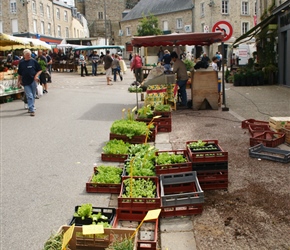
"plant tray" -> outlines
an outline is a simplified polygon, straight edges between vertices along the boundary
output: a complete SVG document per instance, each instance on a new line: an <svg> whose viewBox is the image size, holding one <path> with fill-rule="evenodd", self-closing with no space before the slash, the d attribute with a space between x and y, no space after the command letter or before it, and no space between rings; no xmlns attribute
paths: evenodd
<svg viewBox="0 0 290 250"><path fill-rule="evenodd" d="M264 146L269 147L276 147L281 144L284 143L285 139L285 135L284 133L274 132L264 132L254 137L250 138L250 146L252 147L258 144L262 143Z"/></svg>
<svg viewBox="0 0 290 250"><path fill-rule="evenodd" d="M249 124L248 128L250 133L252 137L260 134L264 132L272 132L269 125L262 124L258 125L253 124Z"/></svg>
<svg viewBox="0 0 290 250"><path fill-rule="evenodd" d="M171 132L172 125L172 121L171 116L169 117L162 117L154 119L153 121L158 127L158 132ZM136 121L139 121L147 123L147 124L153 120L151 118L136 118Z"/></svg>
<svg viewBox="0 0 290 250"><path fill-rule="evenodd" d="M92 215L93 214L98 214L99 212L103 215L109 218L107 219L109 220L102 220L100 219L99 221L107 222L112 226L114 222L116 214L116 209L114 208L109 208L93 207ZM85 218L83 221L81 217L74 217L74 215L69 225L73 225L74 224L77 226L87 225L91 225L93 222L94 221L90 218ZM80 206L76 206L75 208L75 212L77 212L77 211Z"/></svg>
<svg viewBox="0 0 290 250"><path fill-rule="evenodd" d="M172 113L171 111L154 111L153 114L153 116L157 116L161 115L163 118L167 117L171 117Z"/></svg>
<svg viewBox="0 0 290 250"><path fill-rule="evenodd" d="M134 179L144 179L148 180L149 179L155 183L156 187L156 197L154 198L123 198L122 195L125 192L124 181L122 183L121 188L120 194L118 198L118 208L125 208L129 210L139 210L148 211L148 210L160 208L161 203L160 199L159 186L159 179L156 177L132 177ZM131 177L125 177L124 177L124 180L125 180Z"/></svg>
<svg viewBox="0 0 290 250"><path fill-rule="evenodd" d="M208 151L199 150L193 151L187 145L193 142L198 142L196 141L190 141L186 142L186 146L189 157L192 163L212 162L224 162L228 161L228 152L225 152L219 145L217 140L202 140L203 142L207 142L207 145L215 145L217 149L213 151L212 150Z"/></svg>
<svg viewBox="0 0 290 250"><path fill-rule="evenodd" d="M204 203L204 194L201 188L195 171L190 171L192 172L187 172L178 174L174 174L160 175L161 203L162 207L166 207L186 205L195 204L200 204Z"/></svg>
<svg viewBox="0 0 290 250"><path fill-rule="evenodd" d="M156 220L144 221L142 225L138 231L137 244L137 249L140 250L156 250L158 238L158 219L154 219ZM118 214L119 213L117 213L113 228L132 228L136 229L146 215L146 212L142 219L135 220L133 219L125 220L119 219Z"/></svg>
<svg viewBox="0 0 290 250"><path fill-rule="evenodd" d="M212 162L206 163L207 162L203 163L192 163L192 169L193 171L197 171L197 173L201 171L218 170L228 170L228 162Z"/></svg>
<svg viewBox="0 0 290 250"><path fill-rule="evenodd" d="M163 218L172 217L183 216L187 216L199 214L202 214L203 208L203 204L189 204L191 205L176 206L166 207L162 207L160 216Z"/></svg>
<svg viewBox="0 0 290 250"><path fill-rule="evenodd" d="M290 129L286 128L282 128L281 131L281 132L285 134L285 143L290 144Z"/></svg>
<svg viewBox="0 0 290 250"><path fill-rule="evenodd" d="M212 190L223 189L223 190L228 188L228 171L226 170L218 170L214 171L203 171L197 172L197 177L201 186L202 190Z"/></svg>
<svg viewBox="0 0 290 250"><path fill-rule="evenodd" d="M186 150L173 150L169 151L158 151L156 152L156 156L157 156L162 153L166 153L178 155L183 155L188 160L184 163L179 163L163 165L155 165L156 173L156 175L166 174L170 174L183 172L187 172L192 171L192 164L189 158Z"/></svg>
<svg viewBox="0 0 290 250"><path fill-rule="evenodd" d="M120 192L121 186L121 182L120 184L114 184L96 183L92 183L92 179L93 175L97 172L97 167L95 167L94 170L94 174L91 176L86 184L86 192L91 193L102 193L119 194ZM121 176L120 177L121 179Z"/></svg>
<svg viewBox="0 0 290 250"><path fill-rule="evenodd" d="M134 233L136 229L130 229L128 228L124 229L108 228L104 228L104 234L98 235L83 235L82 232L82 226L75 226L73 234L68 246L70 250L78 250L82 249L89 250L103 250L107 248L116 238L118 239L127 238L131 237ZM70 227L71 226L63 226L58 230L59 234L61 232L66 232ZM134 241L134 249L132 250L137 250L137 236L135 236Z"/></svg>
<svg viewBox="0 0 290 250"><path fill-rule="evenodd" d="M126 164L123 169L122 176L122 181L125 180L125 179L130 177L129 173L126 171ZM153 176L132 176L136 178L151 177L155 177L156 175L156 174Z"/></svg>
<svg viewBox="0 0 290 250"><path fill-rule="evenodd" d="M155 142L156 137L157 135L158 129L158 125L156 124L154 124L154 128L149 130L151 131L151 133L147 140L147 142Z"/></svg>
<svg viewBox="0 0 290 250"><path fill-rule="evenodd" d="M252 119L248 119L241 122L243 123L241 125L243 129L248 128L248 127L250 124L255 125L269 125L269 123L265 121L263 121Z"/></svg>
<svg viewBox="0 0 290 250"><path fill-rule="evenodd" d="M144 135L137 136L133 136L132 138L127 137L126 135L122 135L114 134L110 133L110 140L116 139L119 140L123 140L124 142L128 142L132 144L140 144L145 143L146 136Z"/></svg>
<svg viewBox="0 0 290 250"><path fill-rule="evenodd" d="M101 159L102 161L111 162L123 162L127 159L128 155L126 154L108 154L102 153L101 155Z"/></svg>
<svg viewBox="0 0 290 250"><path fill-rule="evenodd" d="M273 148L266 147L262 144L259 144L250 148L249 149L249 156L254 158L258 158L268 160L275 161L283 163L289 163L290 161L290 151Z"/></svg>

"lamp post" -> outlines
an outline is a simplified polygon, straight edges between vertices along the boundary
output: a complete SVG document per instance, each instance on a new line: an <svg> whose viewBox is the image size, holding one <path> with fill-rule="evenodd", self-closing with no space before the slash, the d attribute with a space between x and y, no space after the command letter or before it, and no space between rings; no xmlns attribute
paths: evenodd
<svg viewBox="0 0 290 250"><path fill-rule="evenodd" d="M107 25L106 10L106 0L104 0L104 18L105 22L104 26L105 30L105 45L107 45Z"/></svg>

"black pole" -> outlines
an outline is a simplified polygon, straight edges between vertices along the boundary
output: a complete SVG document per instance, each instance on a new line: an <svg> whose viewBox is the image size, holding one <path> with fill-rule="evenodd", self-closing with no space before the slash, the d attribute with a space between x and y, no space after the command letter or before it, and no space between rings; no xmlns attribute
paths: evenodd
<svg viewBox="0 0 290 250"><path fill-rule="evenodd" d="M226 102L225 87L225 82L224 75L225 77L224 67L225 55L224 42L222 42L222 58L221 62L222 66L222 88L223 102L222 102L224 106L223 105L222 111L229 111L229 108L226 107Z"/></svg>

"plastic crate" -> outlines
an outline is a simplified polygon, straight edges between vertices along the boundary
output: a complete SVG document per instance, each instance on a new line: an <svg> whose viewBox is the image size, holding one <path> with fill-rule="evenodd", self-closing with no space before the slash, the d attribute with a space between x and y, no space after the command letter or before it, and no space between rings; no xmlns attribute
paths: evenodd
<svg viewBox="0 0 290 250"><path fill-rule="evenodd" d="M156 186L156 197L154 198L127 198L123 198L122 195L125 192L124 181L122 183L121 188L120 194L118 198L118 208L125 208L129 210L139 210L148 211L148 210L160 208L161 203L160 199L159 186L159 179L156 177L132 177L134 179L144 179L153 181ZM124 177L124 180L125 180L131 177L125 177Z"/></svg>
<svg viewBox="0 0 290 250"><path fill-rule="evenodd" d="M128 155L126 154L108 154L102 153L101 155L101 159L102 161L111 162L123 162L127 159Z"/></svg>
<svg viewBox="0 0 290 250"><path fill-rule="evenodd" d="M108 220L104 220L100 219L99 221L106 222L108 222L112 227L114 222L116 214L116 209L114 208L95 207L94 207L93 206L92 214L96 214L100 213L108 218ZM77 226L87 225L91 225L93 222L94 221L90 218L85 218L83 221L81 217L74 217L74 215L72 219L69 224L69 225L73 225L74 224ZM80 206L76 206L75 208L75 212L77 212Z"/></svg>
<svg viewBox="0 0 290 250"><path fill-rule="evenodd" d="M228 170L216 170L214 171L201 171L197 172L197 177L201 186L202 190L217 190L221 189L223 190L228 188Z"/></svg>
<svg viewBox="0 0 290 250"><path fill-rule="evenodd" d="M132 229L126 228L127 229L108 228L104 228L104 234L99 235L83 235L82 232L82 227L80 226L75 226L73 234L71 240L70 240L68 245L69 249L74 250L78 250L82 249L89 250L98 250L105 249L116 239L129 238L134 234L135 230L136 229ZM65 225L59 228L58 232L65 232L71 227ZM137 250L137 234L134 239L134 250Z"/></svg>
<svg viewBox="0 0 290 250"><path fill-rule="evenodd" d="M281 130L282 131L280 132L285 134L285 143L289 144L290 146L290 129L286 128L282 128Z"/></svg>
<svg viewBox="0 0 290 250"><path fill-rule="evenodd" d="M290 151L273 148L266 147L262 144L259 144L250 148L249 149L249 156L254 158L258 158L262 159L275 161L283 163L289 163L290 161Z"/></svg>
<svg viewBox="0 0 290 250"><path fill-rule="evenodd" d="M169 151L158 151L156 152L156 156L160 155L158 154L166 153L178 155L182 155L186 158L186 162L182 163L169 164L163 165L155 165L156 175L167 174L178 173L183 172L187 172L192 171L192 165L190 160L188 156L188 154L186 150L173 150Z"/></svg>
<svg viewBox="0 0 290 250"><path fill-rule="evenodd" d="M122 135L114 134L110 133L110 135L109 139L111 140L115 139L120 140L124 140L122 141L127 142L133 144L140 144L145 143L146 136L144 135L137 136L133 136L132 138L127 137L126 135Z"/></svg>
<svg viewBox="0 0 290 250"><path fill-rule="evenodd" d="M157 129L158 132L171 132L172 126L172 121L171 116L167 117L163 117L157 118L153 120L154 124L156 124L158 128ZM136 121L141 121L147 123L147 124L152 121L152 118L136 118Z"/></svg>
<svg viewBox="0 0 290 250"><path fill-rule="evenodd" d="M154 124L154 128L149 130L151 131L151 133L148 138L147 141L148 142L155 142L156 137L158 132L158 125L156 124Z"/></svg>
<svg viewBox="0 0 290 250"><path fill-rule="evenodd" d="M256 125L269 125L269 123L265 121L263 121L252 119L249 119L242 121L242 125L241 123L242 128L249 128L247 127L251 124Z"/></svg>
<svg viewBox="0 0 290 250"><path fill-rule="evenodd" d="M261 124L256 125L254 124L249 124L248 128L251 135L251 136L255 136L260 134L264 132L272 132L269 125Z"/></svg>
<svg viewBox="0 0 290 250"><path fill-rule="evenodd" d="M225 152L218 143L218 140L203 140L201 141L208 143L206 144L214 145L218 148L217 149L213 151L214 150L206 151L200 150L192 151L187 145L193 142L199 142L196 140L194 141L190 141L186 142L186 148L190 159L192 163L211 162L224 162L228 161L228 152Z"/></svg>
<svg viewBox="0 0 290 250"><path fill-rule="evenodd" d="M93 176L97 171L97 167L94 167L94 174L91 176L86 184L86 192L91 193L104 193L119 194L120 192L121 187L121 183L119 184L114 184L96 183L92 183L92 180ZM120 176L120 182L122 177L121 178L122 173Z"/></svg>
<svg viewBox="0 0 290 250"><path fill-rule="evenodd" d="M269 147L276 147L281 144L284 143L285 139L285 135L284 133L274 132L264 132L260 134L255 136L255 137L250 138L250 146L252 147L258 144L262 143L264 146Z"/></svg>
<svg viewBox="0 0 290 250"><path fill-rule="evenodd" d="M176 206L166 207L162 207L160 217L165 218L169 217L186 216L201 214L202 214L203 208L203 204L189 204L191 205Z"/></svg>
<svg viewBox="0 0 290 250"><path fill-rule="evenodd" d="M153 116L157 116L161 115L163 117L172 117L172 111L154 111L153 114Z"/></svg>
<svg viewBox="0 0 290 250"><path fill-rule="evenodd" d="M207 163L192 163L192 169L193 171L197 171L197 173L201 171L220 170L228 170L228 162L211 162Z"/></svg>
<svg viewBox="0 0 290 250"><path fill-rule="evenodd" d="M160 177L161 201L162 207L177 206L193 204L199 204L204 203L204 194L201 188L195 171L190 171L192 172L187 172L183 173L162 175Z"/></svg>

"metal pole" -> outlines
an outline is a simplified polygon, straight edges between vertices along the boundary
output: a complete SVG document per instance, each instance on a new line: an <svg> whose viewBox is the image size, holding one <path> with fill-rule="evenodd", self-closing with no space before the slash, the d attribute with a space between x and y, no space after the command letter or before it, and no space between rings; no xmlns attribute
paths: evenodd
<svg viewBox="0 0 290 250"><path fill-rule="evenodd" d="M106 0L104 0L104 15L105 25L104 23L105 31L105 45L107 45L107 25L106 10Z"/></svg>
<svg viewBox="0 0 290 250"><path fill-rule="evenodd" d="M222 109L222 111L229 111L229 108L226 107L226 103L225 88L225 82L224 75L225 77L224 66L224 59L225 53L224 46L224 42L222 42L222 58L221 62L222 66L221 64L222 68L222 87L223 101L223 105L224 105Z"/></svg>

